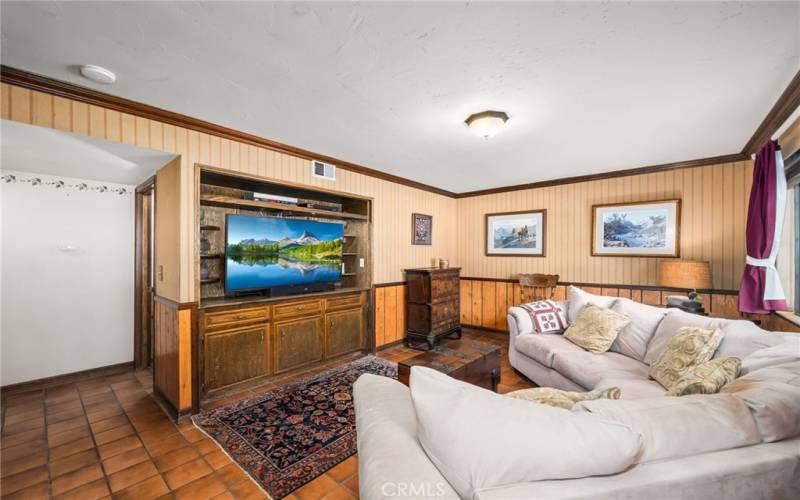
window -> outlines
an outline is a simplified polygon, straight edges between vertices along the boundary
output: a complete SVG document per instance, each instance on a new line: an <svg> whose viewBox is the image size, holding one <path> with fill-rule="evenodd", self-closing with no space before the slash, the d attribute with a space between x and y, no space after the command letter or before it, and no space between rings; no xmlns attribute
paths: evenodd
<svg viewBox="0 0 800 500"><path fill-rule="evenodd" d="M800 150L787 157L784 161L789 188L785 221L776 265L786 294L787 306L800 315Z"/></svg>

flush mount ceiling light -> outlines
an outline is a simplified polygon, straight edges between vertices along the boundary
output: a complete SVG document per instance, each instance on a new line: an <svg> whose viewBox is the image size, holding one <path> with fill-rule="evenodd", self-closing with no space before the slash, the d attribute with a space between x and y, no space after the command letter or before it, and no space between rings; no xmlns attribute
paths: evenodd
<svg viewBox="0 0 800 500"><path fill-rule="evenodd" d="M116 75L111 71L102 67L94 65L84 65L80 67L80 73L86 78L94 82L102 84L113 84L116 80Z"/></svg>
<svg viewBox="0 0 800 500"><path fill-rule="evenodd" d="M480 137L487 139L497 134L505 123L508 121L509 117L506 112L498 111L483 111L469 116L465 121L471 131Z"/></svg>

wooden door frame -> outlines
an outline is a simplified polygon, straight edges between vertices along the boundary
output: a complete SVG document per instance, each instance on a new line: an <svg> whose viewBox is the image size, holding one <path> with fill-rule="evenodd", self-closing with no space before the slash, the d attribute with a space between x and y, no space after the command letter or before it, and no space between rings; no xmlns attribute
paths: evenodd
<svg viewBox="0 0 800 500"><path fill-rule="evenodd" d="M148 366L149 358L144 351L144 344L142 336L142 313L144 306L142 299L146 283L143 279L143 248L144 242L142 237L145 226L143 218L143 208L145 196L153 196L152 211L155 212L155 174L137 187L135 193L135 251L134 274L134 333L133 337L134 347L134 368L139 369ZM155 239L155 228L152 227L150 233ZM151 213L152 226L156 225ZM152 249L154 242L148 242ZM152 342L149 348L152 353ZM151 330L153 325L151 320Z"/></svg>

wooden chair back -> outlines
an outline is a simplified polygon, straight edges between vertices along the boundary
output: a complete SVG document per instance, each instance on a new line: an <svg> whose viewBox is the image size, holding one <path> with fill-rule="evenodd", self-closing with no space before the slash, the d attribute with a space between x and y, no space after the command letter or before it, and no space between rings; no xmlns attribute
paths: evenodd
<svg viewBox="0 0 800 500"><path fill-rule="evenodd" d="M559 275L538 274L519 274L518 278L520 286L522 303L525 303L542 300L549 300L553 299L559 279Z"/></svg>

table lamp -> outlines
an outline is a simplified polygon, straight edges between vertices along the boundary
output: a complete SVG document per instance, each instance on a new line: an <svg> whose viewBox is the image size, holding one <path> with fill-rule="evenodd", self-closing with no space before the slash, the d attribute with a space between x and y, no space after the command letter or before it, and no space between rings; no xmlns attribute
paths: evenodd
<svg viewBox="0 0 800 500"><path fill-rule="evenodd" d="M677 308L691 313L705 315L703 304L698 299L697 289L708 289L712 287L712 280L709 262L692 260L676 259L672 260L665 260L659 263L658 274L658 282L660 286L674 288L691 289L687 296L667 296L667 307Z"/></svg>

